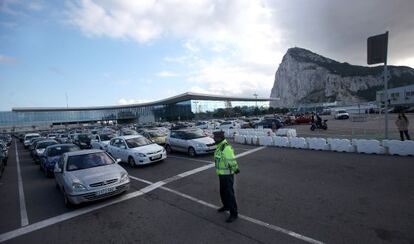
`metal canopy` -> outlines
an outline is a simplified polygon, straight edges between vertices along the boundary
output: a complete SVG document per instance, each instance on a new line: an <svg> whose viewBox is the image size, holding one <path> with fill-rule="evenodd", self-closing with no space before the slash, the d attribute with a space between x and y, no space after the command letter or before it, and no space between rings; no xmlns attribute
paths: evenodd
<svg viewBox="0 0 414 244"><path fill-rule="evenodd" d="M198 100L221 101L253 101L251 102L260 101L266 101L279 100L275 98L262 98L258 97L256 98L242 97L238 97L219 95L215 95L196 93L188 92L179 95L156 101L152 102L135 104L108 106L79 107L22 107L12 108L12 112L37 112L60 111L77 111L94 110L98 110L117 109L142 107L160 105L172 104L185 101L192 100Z"/></svg>

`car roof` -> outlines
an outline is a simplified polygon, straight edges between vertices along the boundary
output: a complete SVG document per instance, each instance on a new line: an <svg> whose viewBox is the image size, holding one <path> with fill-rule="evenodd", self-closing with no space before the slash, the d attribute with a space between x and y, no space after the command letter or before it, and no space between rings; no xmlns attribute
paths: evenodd
<svg viewBox="0 0 414 244"><path fill-rule="evenodd" d="M29 134L25 134L25 136L40 136L40 134L38 133L27 133Z"/></svg>
<svg viewBox="0 0 414 244"><path fill-rule="evenodd" d="M98 153L105 152L105 151L97 149L90 149L88 150L82 150L70 152L65 153L65 155L70 156L76 156L90 154L94 153Z"/></svg>
<svg viewBox="0 0 414 244"><path fill-rule="evenodd" d="M118 138L126 140L128 139L137 138L144 137L141 135L137 134L135 135L131 135L119 136L112 138L114 139Z"/></svg>
<svg viewBox="0 0 414 244"><path fill-rule="evenodd" d="M48 146L51 148L57 147L70 146L77 146L75 144L67 143L65 144L56 144Z"/></svg>

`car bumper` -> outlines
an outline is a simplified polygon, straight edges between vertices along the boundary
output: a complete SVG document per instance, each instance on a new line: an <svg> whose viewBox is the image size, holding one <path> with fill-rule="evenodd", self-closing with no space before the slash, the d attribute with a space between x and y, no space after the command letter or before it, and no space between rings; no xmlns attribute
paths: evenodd
<svg viewBox="0 0 414 244"><path fill-rule="evenodd" d="M207 148L195 149L197 155L198 154L207 154L214 153L216 149L215 147L213 148Z"/></svg>
<svg viewBox="0 0 414 244"><path fill-rule="evenodd" d="M74 195L68 195L69 201L74 204L78 204L86 202L90 202L99 200L103 199L120 194L124 192L129 190L130 184L129 180L127 183L125 183L113 186L108 186L107 188L113 188L116 190L103 194L98 194L99 191L106 188L100 188L99 190L94 190Z"/></svg>
<svg viewBox="0 0 414 244"><path fill-rule="evenodd" d="M135 161L136 165L141 165L148 164L164 160L165 158L166 160L167 154L165 153L161 153L157 155L154 155L146 157L135 157Z"/></svg>

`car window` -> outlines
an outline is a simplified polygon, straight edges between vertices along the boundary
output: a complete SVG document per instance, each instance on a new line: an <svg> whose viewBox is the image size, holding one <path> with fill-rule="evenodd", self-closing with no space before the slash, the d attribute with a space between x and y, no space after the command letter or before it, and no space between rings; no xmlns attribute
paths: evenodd
<svg viewBox="0 0 414 244"><path fill-rule="evenodd" d="M146 138L144 137L135 137L126 140L126 144L127 144L129 148L134 148L151 144L153 143Z"/></svg>
<svg viewBox="0 0 414 244"><path fill-rule="evenodd" d="M102 166L113 164L114 162L106 153L102 152L103 153L94 153L81 155L77 155L68 157L66 168L67 171L74 171L78 170L85 169Z"/></svg>

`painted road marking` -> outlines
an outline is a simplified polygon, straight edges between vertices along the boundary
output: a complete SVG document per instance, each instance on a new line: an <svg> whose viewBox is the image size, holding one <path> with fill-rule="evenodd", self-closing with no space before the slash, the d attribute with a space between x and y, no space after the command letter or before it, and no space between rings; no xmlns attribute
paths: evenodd
<svg viewBox="0 0 414 244"><path fill-rule="evenodd" d="M19 158L17 144L16 140L15 142L16 162L17 166L18 184L19 198L20 212L21 222L21 226L26 226L29 224L26 207L25 201L25 197L24 192L23 183L21 175L20 163Z"/></svg>
<svg viewBox="0 0 414 244"><path fill-rule="evenodd" d="M211 161L209 164L180 174L155 183L149 181L143 180L133 176L129 178L141 181L145 183L150 183L150 185L139 190L125 195L123 195L116 199L108 200L108 202L103 203L92 206L86 207L82 209L76 210L60 215L29 225L27 225L18 229L4 233L0 235L0 242L3 242L37 230L71 219L75 217L80 216L105 207L118 203L140 196L144 194L160 188L162 189L165 184L172 182L208 169L214 167ZM264 148L265 147L261 147L248 151L236 156L238 158L255 152ZM17 156L17 150L16 153Z"/></svg>
<svg viewBox="0 0 414 244"><path fill-rule="evenodd" d="M260 220L255 219L251 217L240 214L239 215L240 218L252 223L272 230L288 235L297 239L299 239L308 243L317 244L323 244L323 242L314 239L300 234L293 231L288 230L278 226L270 224ZM217 209L220 207L219 206L212 204L183 193L164 186L163 186L159 188L182 197L202 205L213 209ZM151 183L151 182L135 177L131 178L133 179L142 182L147 183L147 182Z"/></svg>

